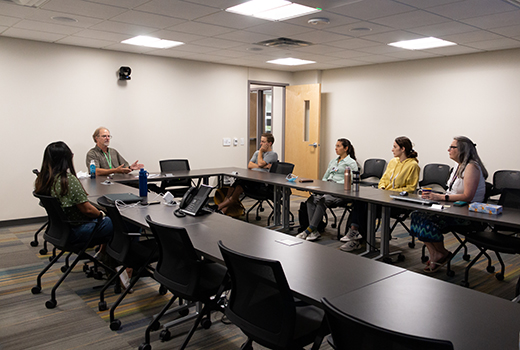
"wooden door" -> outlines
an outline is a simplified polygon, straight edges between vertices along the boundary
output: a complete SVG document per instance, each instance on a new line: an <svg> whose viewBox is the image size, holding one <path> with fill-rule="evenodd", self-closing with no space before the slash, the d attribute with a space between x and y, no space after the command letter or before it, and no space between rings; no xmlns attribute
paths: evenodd
<svg viewBox="0 0 520 350"><path fill-rule="evenodd" d="M319 169L320 157L320 128L321 106L321 84L312 84L308 85L286 86L285 144L285 161L295 164L294 173L300 177L316 179L320 179Z"/></svg>

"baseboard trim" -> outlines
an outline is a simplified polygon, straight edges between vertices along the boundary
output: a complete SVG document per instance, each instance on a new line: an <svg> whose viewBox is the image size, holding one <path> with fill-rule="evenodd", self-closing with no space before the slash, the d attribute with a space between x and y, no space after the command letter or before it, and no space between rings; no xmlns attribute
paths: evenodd
<svg viewBox="0 0 520 350"><path fill-rule="evenodd" d="M40 216L42 217L38 217L19 219L0 221L0 228L5 228L15 226L33 224L38 223L42 223L46 222L48 217L46 216Z"/></svg>

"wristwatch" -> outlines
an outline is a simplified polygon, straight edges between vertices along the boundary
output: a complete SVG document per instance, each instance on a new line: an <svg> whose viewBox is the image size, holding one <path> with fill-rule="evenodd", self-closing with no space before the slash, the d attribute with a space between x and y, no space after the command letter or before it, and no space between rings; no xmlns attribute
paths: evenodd
<svg viewBox="0 0 520 350"><path fill-rule="evenodd" d="M449 201L449 195L445 195L445 201Z"/></svg>

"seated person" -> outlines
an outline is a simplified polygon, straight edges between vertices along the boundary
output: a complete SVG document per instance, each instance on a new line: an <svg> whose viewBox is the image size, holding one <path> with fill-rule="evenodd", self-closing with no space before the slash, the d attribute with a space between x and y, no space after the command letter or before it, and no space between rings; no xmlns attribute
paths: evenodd
<svg viewBox="0 0 520 350"><path fill-rule="evenodd" d="M269 171L271 164L278 161L278 154L272 150L272 146L274 143L274 136L270 133L265 133L261 135L260 148L252 156L248 164L248 169L259 171ZM236 180L226 195L226 197L218 206L218 208L224 215L230 206L239 202L239 197L244 191L249 192L257 192L266 190L267 186L263 183L245 180Z"/></svg>
<svg viewBox="0 0 520 350"><path fill-rule="evenodd" d="M112 137L109 130L103 127L99 127L94 131L93 138L96 146L88 151L86 158L87 170L90 166L91 160L94 160L96 167L96 176L105 176L116 173L126 174L134 170L138 170L144 167L144 165L140 164L136 161L130 165L119 153L118 151L113 148L109 148L110 141Z"/></svg>
<svg viewBox="0 0 520 350"><path fill-rule="evenodd" d="M59 141L49 144L45 150L41 169L35 183L35 192L39 194L56 197L59 201L64 212L70 221L80 221L84 223L71 224L72 243L86 243L93 232L95 238L106 238L107 243L113 234L113 228L112 221L88 201L87 194L77 177L72 160L73 154L69 147L63 142ZM104 251L104 245L101 246L100 252ZM99 224L96 223L100 220Z"/></svg>
<svg viewBox="0 0 520 350"><path fill-rule="evenodd" d="M416 190L419 177L420 169L417 158L418 154L413 148L411 140L406 137L402 136L396 138L393 144L392 152L394 157L389 163L378 185L379 189L401 192L403 191L412 192ZM349 216L350 228L346 235L340 239L344 244L339 248L343 251L351 251L360 248L359 240L363 238L359 230L360 226L365 228L367 220L367 207L366 203L355 201L353 209Z"/></svg>
<svg viewBox="0 0 520 350"><path fill-rule="evenodd" d="M353 146L349 140L345 138L341 138L336 141L335 150L338 157L331 160L325 173L322 179L324 181L330 181L343 184L345 177L345 171L347 167L354 171L358 171L358 166L356 162L355 151ZM336 205L345 200L328 194L323 195L313 194L307 199L306 204L309 221L309 226L302 232L295 237L299 238L314 241L322 237L317 230L318 225L321 221L326 211L326 207Z"/></svg>
<svg viewBox="0 0 520 350"><path fill-rule="evenodd" d="M422 197L427 199L453 202L457 201L474 202L482 202L485 198L486 187L485 180L489 176L477 152L475 144L466 136L455 137L448 149L449 157L457 163L457 167L453 170L447 183L448 189L445 194L431 193L423 193ZM482 228L479 223L463 219L416 211L411 214L411 233L426 245L430 259L426 262L425 272L430 273L437 271L451 259L451 253L444 247L443 234L451 229L462 228L469 230Z"/></svg>

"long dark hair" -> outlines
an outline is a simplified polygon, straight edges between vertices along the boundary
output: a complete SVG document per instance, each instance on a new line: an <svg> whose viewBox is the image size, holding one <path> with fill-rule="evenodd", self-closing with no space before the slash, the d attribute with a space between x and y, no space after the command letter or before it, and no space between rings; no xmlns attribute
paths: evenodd
<svg viewBox="0 0 520 350"><path fill-rule="evenodd" d="M337 140L337 141L341 142L344 148L347 148L347 154L354 160L356 160L355 151L354 147L352 144L348 139L344 138L341 138Z"/></svg>
<svg viewBox="0 0 520 350"><path fill-rule="evenodd" d="M418 161L417 156L418 158L418 154L413 148L413 147L412 143L410 139L404 136L396 137L395 141L398 146L405 149L405 153L408 159L409 158L414 158Z"/></svg>
<svg viewBox="0 0 520 350"><path fill-rule="evenodd" d="M484 165L479 156L476 148L476 144L471 141L468 137L462 136L453 137L455 141L456 139L459 153L459 161L460 165L457 171L457 176L462 178L462 175L468 163L473 163L479 166L482 172L484 178L487 179L488 173Z"/></svg>
<svg viewBox="0 0 520 350"><path fill-rule="evenodd" d="M61 196L68 194L68 188L67 171L70 170L70 173L76 176L76 174L72 160L73 154L69 147L63 141L58 141L50 144L45 148L41 169L35 183L35 193L46 195L51 195L51 190L57 176L59 177L61 185Z"/></svg>

